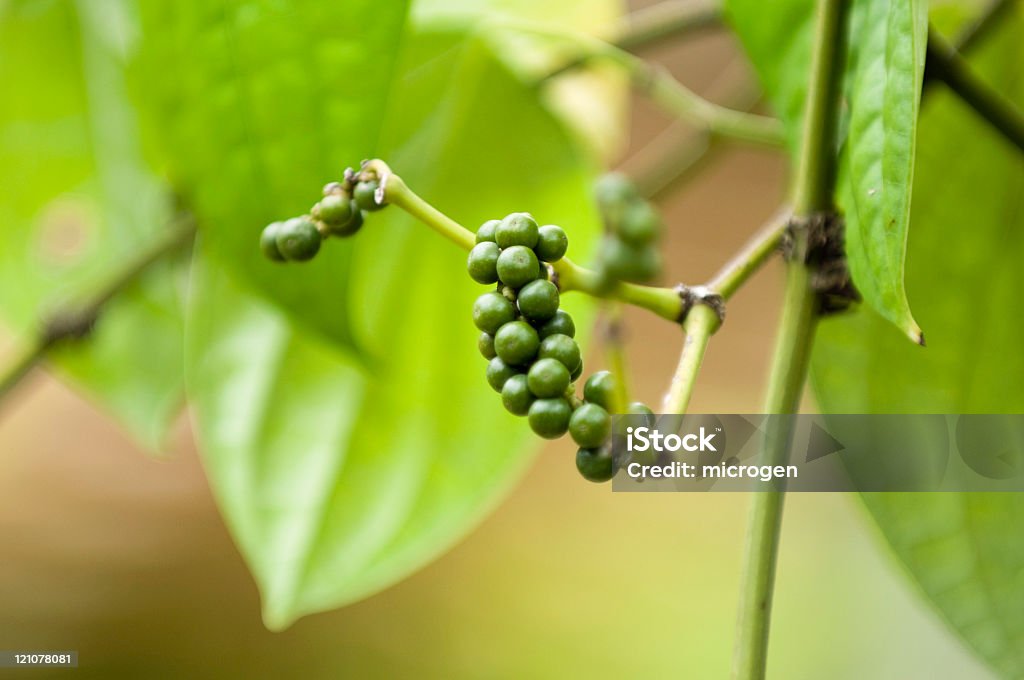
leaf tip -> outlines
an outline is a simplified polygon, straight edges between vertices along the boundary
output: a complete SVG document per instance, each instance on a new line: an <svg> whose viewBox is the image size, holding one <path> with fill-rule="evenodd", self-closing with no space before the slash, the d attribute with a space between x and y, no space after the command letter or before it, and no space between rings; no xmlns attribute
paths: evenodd
<svg viewBox="0 0 1024 680"><path fill-rule="evenodd" d="M264 606L262 616L264 625L270 632L279 633L284 631L294 623L295 618L287 613L268 606Z"/></svg>
<svg viewBox="0 0 1024 680"><path fill-rule="evenodd" d="M907 330L907 334L911 341L922 347L926 347L926 340L923 331L915 322L911 321L908 329Z"/></svg>

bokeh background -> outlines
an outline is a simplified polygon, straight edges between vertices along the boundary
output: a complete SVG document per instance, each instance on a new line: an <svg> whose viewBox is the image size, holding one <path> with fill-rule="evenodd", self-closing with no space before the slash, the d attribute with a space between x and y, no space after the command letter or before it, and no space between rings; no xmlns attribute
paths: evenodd
<svg viewBox="0 0 1024 680"><path fill-rule="evenodd" d="M87 400L40 371L0 410L0 649L78 649L81 663L75 677L402 677L437 678L655 677L718 678L728 676L747 504L747 495L621 494L579 480L567 441L547 444L509 497L451 552L397 586L344 609L303 619L284 633L268 633L261 624L257 590L217 513L183 415L163 460L151 459ZM990 678L914 591L884 547L855 495L803 494L787 499L771 642L770 675L775 678ZM784 192L786 169L781 155L725 148L698 175L660 200L668 222L666 280L701 281L715 270L774 209ZM781 272L775 264L765 269L730 304L728 321L712 342L691 408L696 412L758 412L779 304ZM650 53L696 90L714 98L748 77L731 36L710 34ZM629 311L627 340L635 394L649 403L659 403L682 341L678 330L642 312ZM636 101L628 156L648 144L669 121L643 101ZM73 671L16 671L17 677L63 677ZM603 363L598 341L588 349L588 367ZM0 352L12 347L12 338L0 335Z"/></svg>

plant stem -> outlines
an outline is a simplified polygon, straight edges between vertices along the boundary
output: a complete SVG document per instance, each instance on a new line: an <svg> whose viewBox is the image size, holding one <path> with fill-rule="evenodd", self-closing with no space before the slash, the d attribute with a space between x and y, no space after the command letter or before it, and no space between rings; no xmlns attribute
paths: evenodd
<svg viewBox="0 0 1024 680"><path fill-rule="evenodd" d="M684 303L675 289L619 282L608 289L603 279L595 272L575 263L566 256L551 265L557 277L557 282L562 292L576 291L588 294L594 297L615 300L646 309L667 320L678 322ZM393 173L383 161L375 160L366 163L363 169L381 182L384 201L402 209L467 252L475 245L475 235L467 229L438 210L412 191L399 176Z"/></svg>
<svg viewBox="0 0 1024 680"><path fill-rule="evenodd" d="M976 45L987 35L990 30L999 25L1005 16L1014 6L1017 0L992 0L979 17L956 36L955 47L961 54L965 53Z"/></svg>
<svg viewBox="0 0 1024 680"><path fill-rule="evenodd" d="M0 372L0 402L33 370L52 348L66 341L83 339L90 333L107 303L132 283L153 264L189 241L195 232L194 224L190 221L175 226L170 235L127 262L125 266L114 274L109 281L91 296L80 303L60 310L46 318L39 326L37 336L20 351L16 359Z"/></svg>
<svg viewBox="0 0 1024 680"><path fill-rule="evenodd" d="M651 200L682 181L704 166L709 161L714 149L713 136L705 130L693 130L685 123L674 121L671 125L622 163L620 170L631 178L639 194Z"/></svg>
<svg viewBox="0 0 1024 680"><path fill-rule="evenodd" d="M707 129L694 130L687 124L677 120L623 163L622 171L633 178L639 192L650 199L668 191L705 166L729 140L711 134ZM733 82L731 87L716 98L725 101L729 107L743 111L749 111L760 97L747 80L738 75L742 82L739 86ZM723 73L718 82L728 82L736 80Z"/></svg>
<svg viewBox="0 0 1024 680"><path fill-rule="evenodd" d="M778 251L784 234L790 222L790 211L784 210L779 212L763 225L744 247L728 262L718 272L708 283L707 287L727 300L761 267L768 258Z"/></svg>
<svg viewBox="0 0 1024 680"><path fill-rule="evenodd" d="M778 147L784 145L784 131L778 119L739 111L716 104L700 96L675 79L665 68L648 62L610 44L584 35L567 35L539 25L509 24L508 27L531 33L549 35L554 38L571 38L579 45L580 53L590 59L605 59L616 65L627 73L635 89L651 99L669 113L697 127L718 135L767 146Z"/></svg>
<svg viewBox="0 0 1024 680"><path fill-rule="evenodd" d="M551 265L558 277L558 285L562 291L579 291L595 297L612 299L646 309L669 321L678 322L683 308L683 301L675 289L642 285L623 282L616 283L606 290L606 281L594 271L578 265L566 257Z"/></svg>
<svg viewBox="0 0 1024 680"><path fill-rule="evenodd" d="M686 412L710 338L721 325L717 312L706 304L697 303L689 312L682 326L685 334L683 349L668 392L663 403L663 413L682 414ZM778 249L783 235L789 222L789 211L779 211L704 287L711 293L720 295L723 300L728 300Z"/></svg>
<svg viewBox="0 0 1024 680"><path fill-rule="evenodd" d="M748 525L737 628L737 638L733 666L733 680L755 680L765 677L773 590L784 497L784 492L780 490L753 493ZM813 338L817 297L808 285L808 269L798 262L789 266L782 319L772 363L770 384L765 410L768 414L791 413L797 410L808 366ZM792 419L775 417L769 420L759 465L782 465L788 456L792 431Z"/></svg>
<svg viewBox="0 0 1024 680"><path fill-rule="evenodd" d="M684 0L669 0L629 14L608 34L607 43L624 50L633 51L654 45L670 37L677 38L720 25L721 9L718 2L691 2ZM593 53L584 51L573 56L544 76L541 82L553 79L585 66L593 59Z"/></svg>
<svg viewBox="0 0 1024 680"><path fill-rule="evenodd" d="M711 337L720 325L720 320L714 309L704 304L697 304L689 311L683 324L684 342L679 361L668 392L663 403L662 412L672 414L685 414L696 382L697 375Z"/></svg>
<svg viewBox="0 0 1024 680"><path fill-rule="evenodd" d="M721 106L701 97L677 80L663 67L652 64L620 50L606 50L607 56L627 70L636 89L650 98L668 112L712 134L756 144L773 147L782 146L785 141L783 127L778 119L760 115L747 113Z"/></svg>
<svg viewBox="0 0 1024 680"><path fill-rule="evenodd" d="M926 67L928 76L944 83L955 94L1020 151L1024 152L1024 114L1011 102L989 87L977 77L968 63L952 45L936 31L930 28L928 36Z"/></svg>
<svg viewBox="0 0 1024 680"><path fill-rule="evenodd" d="M0 377L0 401L14 389L20 382L36 365L42 358L47 348L42 342L36 342L21 350L16 358L5 366Z"/></svg>
<svg viewBox="0 0 1024 680"><path fill-rule="evenodd" d="M630 401L630 395L629 374L623 341L622 314L621 305L615 302L610 302L605 305L605 332L604 336L606 353L610 371L617 378L614 382L615 389L612 398L613 413L624 413Z"/></svg>
<svg viewBox="0 0 1024 680"><path fill-rule="evenodd" d="M808 230L814 219L832 211L835 180L836 139L841 77L844 66L848 2L844 0L818 0L808 93L805 105L802 143L794 177L793 204L796 217L791 226L792 250L788 264L784 306L773 357L765 412L769 414L790 414L797 412L809 362L820 298L811 286L811 273L807 264ZM737 633L732 675L735 680L757 680L765 677L773 589L784 496L782 490L754 493L751 506L737 624ZM788 459L792 430L792 418L772 419L766 434L759 464L776 465Z"/></svg>

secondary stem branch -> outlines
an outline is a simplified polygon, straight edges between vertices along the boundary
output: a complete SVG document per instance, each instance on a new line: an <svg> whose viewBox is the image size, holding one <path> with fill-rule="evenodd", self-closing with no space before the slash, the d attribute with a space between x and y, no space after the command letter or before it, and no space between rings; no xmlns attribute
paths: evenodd
<svg viewBox="0 0 1024 680"><path fill-rule="evenodd" d="M558 279L558 285L563 292L576 291L585 293L595 297L615 300L646 309L667 320L678 322L684 304L676 290L672 289L620 282L607 289L604 281L597 273L575 263L566 256L551 265ZM383 161L375 160L364 165L364 172L369 172L380 181L383 192L383 201L402 209L466 251L471 250L475 243L475 235L470 231L435 208L412 191L399 176L394 174Z"/></svg>
<svg viewBox="0 0 1024 680"><path fill-rule="evenodd" d="M784 131L778 119L734 110L714 103L702 97L675 79L665 68L648 62L610 44L587 36L574 36L580 48L580 54L594 60L603 59L616 65L627 73L635 89L651 99L669 113L691 124L714 134L777 148L785 143ZM558 38L566 38L564 34L554 33L549 29L533 26L520 28L525 31L551 35Z"/></svg>
<svg viewBox="0 0 1024 680"><path fill-rule="evenodd" d="M709 305L699 303L689 311L683 325L684 343L673 379L663 404L663 411L667 413L682 414L686 412L710 338L720 327L721 321L716 311ZM778 249L789 220L789 211L781 211L767 223L756 234L704 287L709 294L721 296L722 300L728 300Z"/></svg>
<svg viewBox="0 0 1024 680"><path fill-rule="evenodd" d="M926 62L927 75L944 83L965 103L969 106L1007 140L1016 146L1018 150L1024 151L1024 113L1011 102L980 80L954 46L933 29L929 29Z"/></svg>
<svg viewBox="0 0 1024 680"><path fill-rule="evenodd" d="M133 282L154 263L184 245L194 235L194 226L190 221L183 225L176 225L171 235L131 260L120 270L115 273L108 283L80 303L60 310L46 318L40 325L36 338L19 352L18 357L0 372L0 401L9 394L54 347L66 341L84 338L89 334L107 303Z"/></svg>

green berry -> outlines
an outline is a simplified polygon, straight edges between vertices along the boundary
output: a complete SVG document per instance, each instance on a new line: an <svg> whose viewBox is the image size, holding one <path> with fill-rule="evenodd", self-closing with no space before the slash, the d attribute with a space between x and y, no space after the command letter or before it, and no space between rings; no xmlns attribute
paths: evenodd
<svg viewBox="0 0 1024 680"><path fill-rule="evenodd" d="M506 323L497 330L494 341L495 349L497 356L510 365L524 365L530 362L536 355L539 348L539 338L536 330L523 320Z"/></svg>
<svg viewBox="0 0 1024 680"><path fill-rule="evenodd" d="M569 432L573 439L582 448L597 448L607 441L611 433L611 417L606 409L596 403L585 403L574 411L570 419Z"/></svg>
<svg viewBox="0 0 1024 680"><path fill-rule="evenodd" d="M552 334L541 341L538 353L538 358L551 358L563 363L570 372L577 370L582 362L580 348L572 338L561 334Z"/></svg>
<svg viewBox="0 0 1024 680"><path fill-rule="evenodd" d="M519 374L517 370L507 364L500 357L494 357L488 364L486 371L486 379L490 386L497 392L502 392L504 385L508 379L515 375Z"/></svg>
<svg viewBox="0 0 1024 680"><path fill-rule="evenodd" d="M333 193L324 197L317 205L314 210L315 216L329 226L342 225L346 224L353 215L354 209L357 209L348 196L343 193Z"/></svg>
<svg viewBox="0 0 1024 680"><path fill-rule="evenodd" d="M572 371L570 376L573 383L577 381L582 374L584 366L582 359L576 369Z"/></svg>
<svg viewBox="0 0 1024 680"><path fill-rule="evenodd" d="M608 447L601 447L597 448L582 448L577 451L576 458L576 468L584 478L593 482L606 482L614 477L615 469L614 460Z"/></svg>
<svg viewBox="0 0 1024 680"><path fill-rule="evenodd" d="M549 281L543 280L534 280L522 287L517 296L519 310L526 318L533 322L543 322L553 318L559 307L559 293L557 287Z"/></svg>
<svg viewBox="0 0 1024 680"><path fill-rule="evenodd" d="M496 355L494 347L494 339L492 335L485 332L481 332L478 338L478 348L482 356L486 359L493 359Z"/></svg>
<svg viewBox="0 0 1024 680"><path fill-rule="evenodd" d="M497 226L495 232L496 243L504 249L513 246L522 246L532 249L537 245L538 241L539 228L532 216L527 213L513 213L506 216Z"/></svg>
<svg viewBox="0 0 1024 680"><path fill-rule="evenodd" d="M538 267L538 279L545 280L550 280L550 273L548 267L545 263L541 261Z"/></svg>
<svg viewBox="0 0 1024 680"><path fill-rule="evenodd" d="M537 278L539 263L535 254L530 248L520 245L515 245L503 248L497 260L497 272L500 279L504 284L516 289Z"/></svg>
<svg viewBox="0 0 1024 680"><path fill-rule="evenodd" d="M270 260L278 262L284 262L285 258L279 249L276 242L277 236L283 224L282 222L273 222L265 227L261 233L260 242L260 247L264 255Z"/></svg>
<svg viewBox="0 0 1024 680"><path fill-rule="evenodd" d="M552 318L539 327L538 332L541 340L551 335L558 334L569 336L571 339L575 334L575 326L570 314L563 310L558 310Z"/></svg>
<svg viewBox="0 0 1024 680"><path fill-rule="evenodd" d="M483 284L497 283L498 275L496 266L501 250L494 242L483 242L474 246L469 253L467 261L467 269L470 276L474 281Z"/></svg>
<svg viewBox="0 0 1024 680"><path fill-rule="evenodd" d="M345 223L336 225L327 225L329 230L330 234L342 237L347 237L352 235L359 231L364 223L364 213L356 207L353 200L352 205L352 212L350 218Z"/></svg>
<svg viewBox="0 0 1024 680"><path fill-rule="evenodd" d="M656 210L649 203L641 201L631 205L624 211L617 230L620 237L624 242L637 246L642 246L648 244L657 238L662 228L662 221Z"/></svg>
<svg viewBox="0 0 1024 680"><path fill-rule="evenodd" d="M514 415L521 416L525 416L529 411L530 407L534 400L534 397L528 388L526 376L522 374L517 374L508 378L503 385L501 392L502 401L505 408Z"/></svg>
<svg viewBox="0 0 1024 680"><path fill-rule="evenodd" d="M477 230L476 235L475 242L479 244L483 242L495 242L495 232L497 227L500 223L500 220L490 220L483 223Z"/></svg>
<svg viewBox="0 0 1024 680"><path fill-rule="evenodd" d="M527 375L528 385L531 392L539 398L551 398L563 395L570 384L570 373L564 364L555 359L549 358L538 359L531 367Z"/></svg>
<svg viewBox="0 0 1024 680"><path fill-rule="evenodd" d="M379 210L386 206L376 203L376 192L378 188L378 182L374 180L357 183L353 191L353 198L355 203L359 209L371 212Z"/></svg>
<svg viewBox="0 0 1024 680"><path fill-rule="evenodd" d="M322 194L325 197L335 194L340 194L345 193L344 186L339 182L333 181L328 183L323 187Z"/></svg>
<svg viewBox="0 0 1024 680"><path fill-rule="evenodd" d="M300 261L308 260L316 255L320 248L322 238L314 223L305 217L297 217L286 221L277 229L276 244L279 251L287 260Z"/></svg>
<svg viewBox="0 0 1024 680"><path fill-rule="evenodd" d="M496 334L499 328L515 319L516 314L515 305L509 300L498 292L492 291L478 297L473 306L473 321L477 328L492 335Z"/></svg>
<svg viewBox="0 0 1024 680"><path fill-rule="evenodd" d="M547 262L555 262L561 259L565 255L568 245L568 238L564 230L560 227L556 225L545 225L538 228L538 240L535 251L540 260Z"/></svg>
<svg viewBox="0 0 1024 680"><path fill-rule="evenodd" d="M656 422L655 414L648 406L641 402L631 402L626 409L626 414L637 416L643 416L644 424L648 427L652 428L655 426ZM629 419L632 420L639 420L637 419Z"/></svg>
<svg viewBox="0 0 1024 680"><path fill-rule="evenodd" d="M531 404L528 414L528 419L531 429L538 435L547 439L556 439L567 432L572 410L570 405L564 397L552 398L537 399Z"/></svg>
<svg viewBox="0 0 1024 680"><path fill-rule="evenodd" d="M584 398L586 402L592 403L602 407L609 412L613 410L614 396L616 389L616 381L613 375L608 371L600 371L591 375L587 380L584 386Z"/></svg>
<svg viewBox="0 0 1024 680"><path fill-rule="evenodd" d="M635 186L627 176L621 173L613 172L601 176L595 184L594 194L598 204L602 210L617 206L623 206L640 198Z"/></svg>
<svg viewBox="0 0 1024 680"><path fill-rule="evenodd" d="M608 272L614 280L637 281L644 281L653 278L661 271L661 256L657 250L648 246L636 246L625 242L618 238L608 238L603 241L599 257L607 268Z"/></svg>

